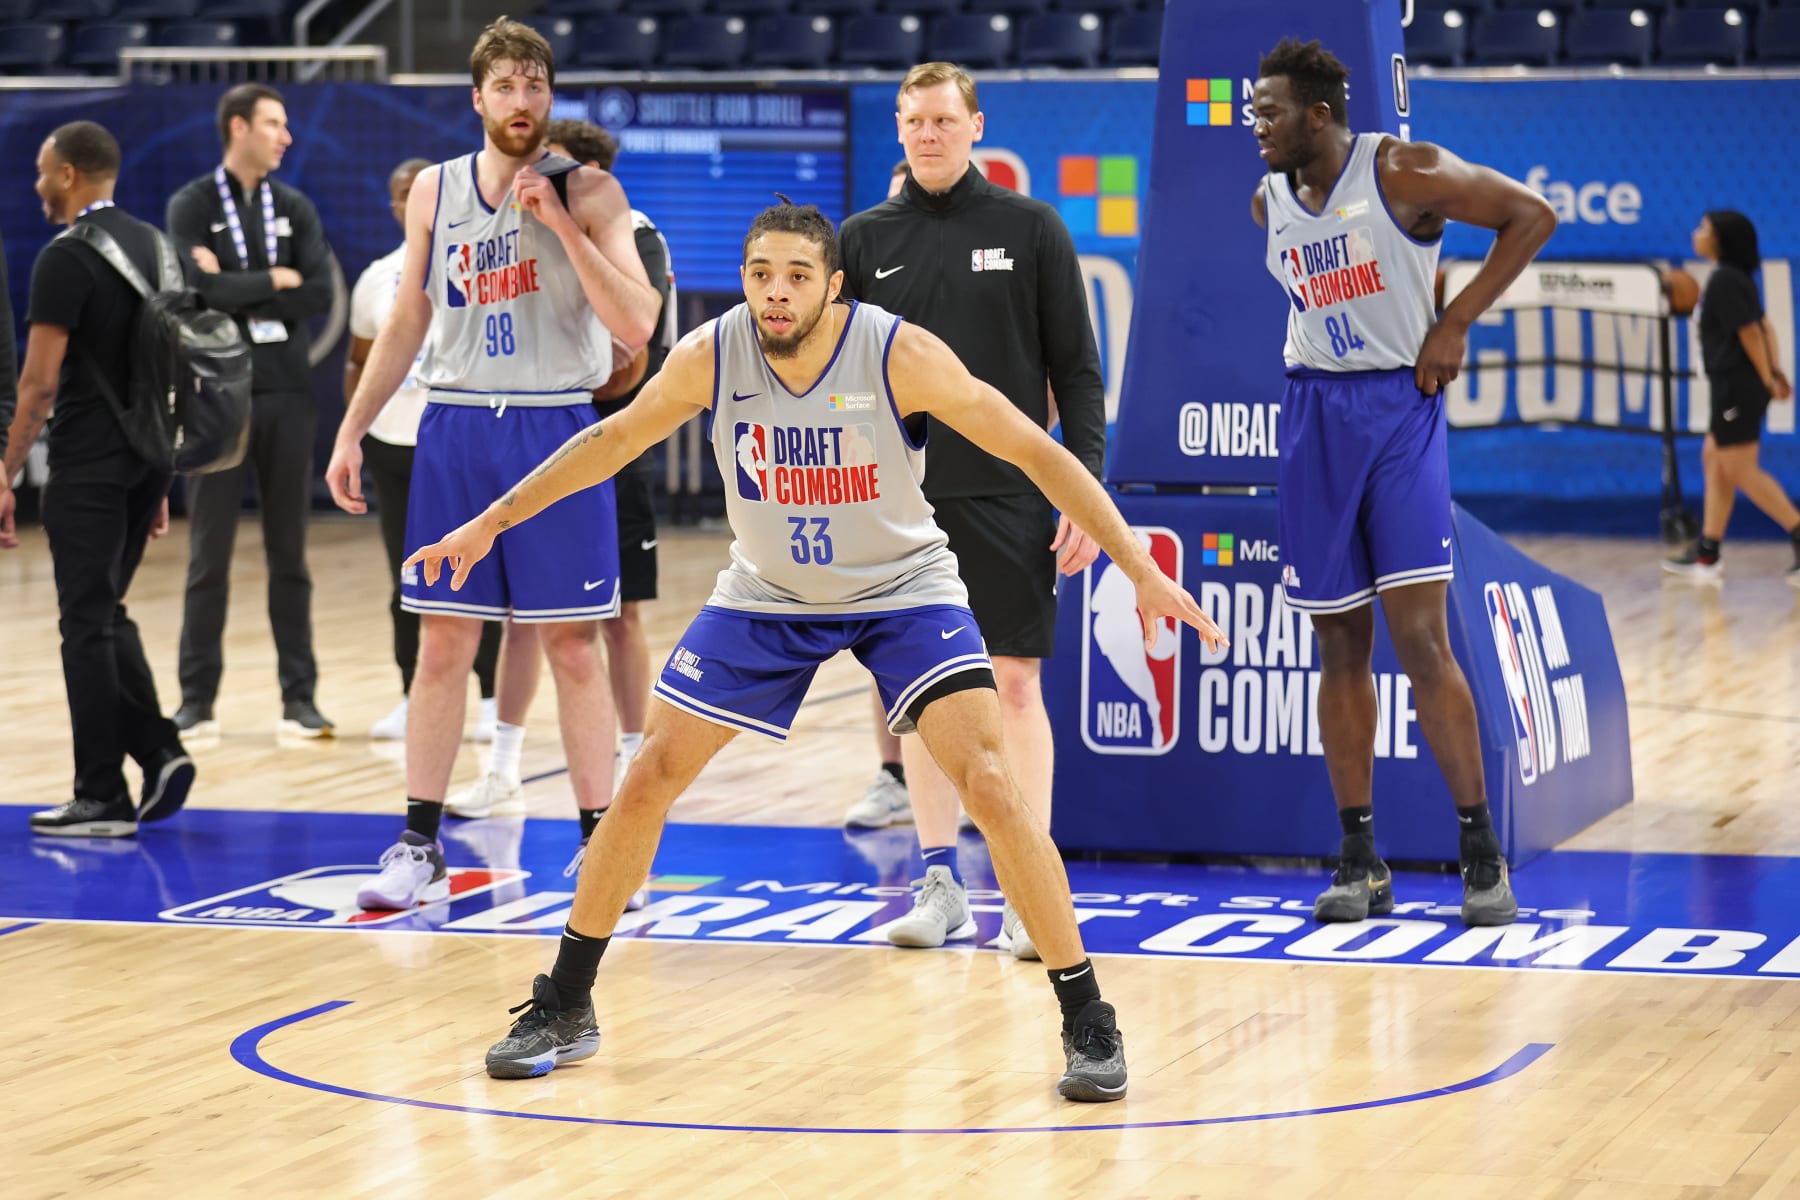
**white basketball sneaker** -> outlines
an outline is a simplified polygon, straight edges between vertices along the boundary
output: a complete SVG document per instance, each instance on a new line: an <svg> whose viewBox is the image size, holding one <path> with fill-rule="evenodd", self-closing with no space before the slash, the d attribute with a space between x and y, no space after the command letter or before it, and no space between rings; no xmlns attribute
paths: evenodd
<svg viewBox="0 0 1800 1200"><path fill-rule="evenodd" d="M387 714L371 725L368 736L371 741L405 741L408 710L408 700L403 697L399 704Z"/></svg>
<svg viewBox="0 0 1800 1200"><path fill-rule="evenodd" d="M381 872L357 892L357 903L360 908L382 910L405 910L420 904L437 902L449 898L449 887L447 869L440 844L410 830L402 832L400 840L383 853L379 861Z"/></svg>
<svg viewBox="0 0 1800 1200"><path fill-rule="evenodd" d="M503 780L490 771L473 784L450 795L445 802L445 812L454 817L472 819L526 815L526 807L520 782Z"/></svg>

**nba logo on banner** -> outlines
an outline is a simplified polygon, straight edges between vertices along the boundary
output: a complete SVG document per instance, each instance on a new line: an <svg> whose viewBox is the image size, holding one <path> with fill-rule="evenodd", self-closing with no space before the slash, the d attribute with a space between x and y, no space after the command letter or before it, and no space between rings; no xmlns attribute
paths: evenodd
<svg viewBox="0 0 1800 1200"><path fill-rule="evenodd" d="M748 422L736 422L734 432L737 489L740 497L749 501L764 502L769 498L768 481L768 452L769 438L767 425Z"/></svg>
<svg viewBox="0 0 1800 1200"><path fill-rule="evenodd" d="M1082 737L1088 748L1098 754L1161 755L1168 753L1179 736L1179 700L1181 689L1181 638L1179 625L1169 617L1158 622L1153 645L1147 650L1133 585L1123 571L1104 554L1084 573L1085 607L1082 664ZM1134 527L1133 531L1160 569L1174 581L1182 578L1183 546L1178 534L1164 527Z"/></svg>
<svg viewBox="0 0 1800 1200"><path fill-rule="evenodd" d="M1557 739L1551 716L1552 707L1542 646L1521 587L1516 582L1503 585L1490 581L1484 585L1484 600L1504 684L1516 747L1521 784L1529 786L1537 780L1541 769L1547 771L1554 767Z"/></svg>
<svg viewBox="0 0 1800 1200"><path fill-rule="evenodd" d="M472 301L472 287L474 274L472 248L470 244L449 244L446 251L445 272L448 308L466 308Z"/></svg>

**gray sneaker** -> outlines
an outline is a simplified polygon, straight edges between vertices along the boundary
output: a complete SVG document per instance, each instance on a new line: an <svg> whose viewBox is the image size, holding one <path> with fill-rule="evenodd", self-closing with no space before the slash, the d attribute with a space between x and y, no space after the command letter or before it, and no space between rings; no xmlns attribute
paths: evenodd
<svg viewBox="0 0 1800 1200"><path fill-rule="evenodd" d="M914 883L920 887L912 912L888 928L887 937L891 945L913 948L934 948L942 946L946 940L965 940L973 937L976 929L964 887L956 882L948 867L935 866L928 868L924 878Z"/></svg>
<svg viewBox="0 0 1800 1200"><path fill-rule="evenodd" d="M1107 1102L1122 1099L1128 1090L1122 1033L1117 1029L1115 1009L1104 1000L1093 1000L1086 1004L1062 1038L1067 1068L1057 1084L1057 1091L1066 1099L1084 1102Z"/></svg>
<svg viewBox="0 0 1800 1200"><path fill-rule="evenodd" d="M598 1050L600 1038L591 1001L580 1008L566 1008L550 976L541 974L535 977L530 1001L510 1010L513 1014L525 1009L506 1037L488 1049L485 1062L487 1073L496 1079L517 1079L541 1077L560 1065L592 1057Z"/></svg>
<svg viewBox="0 0 1800 1200"><path fill-rule="evenodd" d="M1392 912L1395 904L1390 869L1378 859L1373 862L1343 860L1335 872L1332 885L1315 899L1314 920L1321 922L1354 922L1363 920L1372 915L1384 915Z"/></svg>
<svg viewBox="0 0 1800 1200"><path fill-rule="evenodd" d="M852 829L879 829L895 824L911 823L913 819L909 796L905 786L884 769L878 771L861 798L852 805L844 818L844 827Z"/></svg>
<svg viewBox="0 0 1800 1200"><path fill-rule="evenodd" d="M1461 869L1464 891L1461 914L1464 924L1471 927L1508 925L1515 921L1518 913L1518 906L1509 881L1509 873L1504 859L1496 857L1463 862Z"/></svg>
<svg viewBox="0 0 1800 1200"><path fill-rule="evenodd" d="M1003 949L1008 949L1015 959L1036 961L1040 960L1040 956L1020 917L1009 901L1003 905L1001 945Z"/></svg>

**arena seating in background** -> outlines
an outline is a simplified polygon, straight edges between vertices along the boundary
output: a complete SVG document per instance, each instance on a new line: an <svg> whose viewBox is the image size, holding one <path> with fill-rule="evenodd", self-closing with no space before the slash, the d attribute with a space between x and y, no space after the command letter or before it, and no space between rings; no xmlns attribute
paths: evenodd
<svg viewBox="0 0 1800 1200"><path fill-rule="evenodd" d="M943 57L977 69L1156 65L1164 0L541 0L526 19L546 36L564 68L609 70L898 69L926 58ZM1750 67L1800 64L1800 0L1442 0L1415 0L1415 18L1405 37L1410 61L1433 66L1620 66ZM142 45L221 46L281 44L298 0L0 0L0 74L113 73L119 49Z"/></svg>

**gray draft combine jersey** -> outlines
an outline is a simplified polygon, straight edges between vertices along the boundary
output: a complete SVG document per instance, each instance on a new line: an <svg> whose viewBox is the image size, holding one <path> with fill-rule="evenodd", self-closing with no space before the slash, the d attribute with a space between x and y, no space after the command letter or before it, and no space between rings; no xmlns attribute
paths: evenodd
<svg viewBox="0 0 1800 1200"><path fill-rule="evenodd" d="M904 430L888 385L885 360L901 319L871 304L850 304L834 355L811 389L796 395L781 381L762 354L753 311L742 303L719 318L713 331L717 367L709 436L726 486L727 513L734 535L730 566L721 572L709 605L748 612L790 614L801 608L821 615L886 613L939 604L967 605L967 592L921 488L925 451Z"/></svg>
<svg viewBox="0 0 1800 1200"><path fill-rule="evenodd" d="M432 329L418 377L425 386L438 391L520 396L590 393L610 376L613 336L593 310L559 239L536 218L527 219L510 188L497 209L489 208L477 185L475 153L442 164L425 287L433 305ZM549 154L532 165L546 175L571 165L566 158Z"/></svg>
<svg viewBox="0 0 1800 1200"><path fill-rule="evenodd" d="M1379 186L1377 151L1387 133L1358 134L1348 160L1321 213L1314 215L1297 200L1286 175L1270 174L1264 179L1267 231L1266 266L1287 291L1290 303L1284 358L1287 365L1337 372L1412 367L1435 315L1435 275L1441 242L1422 243L1396 225Z"/></svg>

